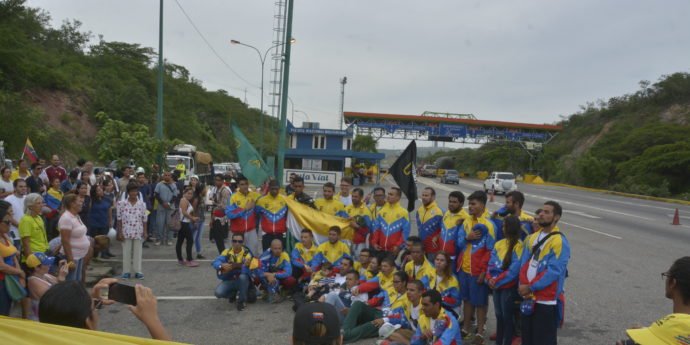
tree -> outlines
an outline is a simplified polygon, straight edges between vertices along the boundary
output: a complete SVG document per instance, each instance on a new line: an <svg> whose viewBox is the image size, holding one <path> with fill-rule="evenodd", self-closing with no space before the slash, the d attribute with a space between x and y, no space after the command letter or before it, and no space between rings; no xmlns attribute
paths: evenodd
<svg viewBox="0 0 690 345"><path fill-rule="evenodd" d="M105 162L116 161L120 164L124 164L132 159L138 166L149 166L156 161L157 157L160 157L165 154L168 148L172 146L172 142L155 138L151 135L147 126L140 124L129 124L119 120L110 119L104 112L99 112L95 117L104 124L96 136L96 143L98 147L98 158Z"/></svg>
<svg viewBox="0 0 690 345"><path fill-rule="evenodd" d="M376 146L377 146L377 142L372 136L368 135L358 135L353 141L352 145L352 149L357 152L369 152L376 153L378 152Z"/></svg>

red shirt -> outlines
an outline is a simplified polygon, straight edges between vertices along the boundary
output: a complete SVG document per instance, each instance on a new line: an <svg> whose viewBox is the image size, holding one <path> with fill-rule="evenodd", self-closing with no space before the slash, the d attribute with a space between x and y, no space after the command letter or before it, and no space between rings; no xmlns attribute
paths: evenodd
<svg viewBox="0 0 690 345"><path fill-rule="evenodd" d="M59 178L60 182L63 182L66 178L67 180L67 174L66 170L62 167L58 166L52 166L52 165L44 170L48 178L49 184L56 178Z"/></svg>

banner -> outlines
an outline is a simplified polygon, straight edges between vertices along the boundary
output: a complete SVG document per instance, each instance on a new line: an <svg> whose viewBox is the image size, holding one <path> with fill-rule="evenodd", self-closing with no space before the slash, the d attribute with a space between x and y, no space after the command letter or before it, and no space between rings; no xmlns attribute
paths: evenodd
<svg viewBox="0 0 690 345"><path fill-rule="evenodd" d="M415 206L415 202L418 198L417 194L416 179L416 142L413 140L393 164L389 169L389 173L394 179L402 191L408 199L408 211L413 211Z"/></svg>
<svg viewBox="0 0 690 345"><path fill-rule="evenodd" d="M284 197L288 207L288 216L287 225L289 230L293 237L299 241L302 229L308 229L312 231L314 235L314 241L316 245L328 241L328 231L331 226L339 226L341 229L341 240L351 241L354 235L354 230L351 228L348 220L343 218L327 214L300 203L292 198Z"/></svg>
<svg viewBox="0 0 690 345"><path fill-rule="evenodd" d="M257 151L250 143L239 128L234 125L232 127L235 140L236 148L239 162L242 169L242 174L255 186L259 187L272 175L267 165Z"/></svg>
<svg viewBox="0 0 690 345"><path fill-rule="evenodd" d="M146 345L183 344L181 343L156 340L90 330L49 324L40 323L35 321L0 316L0 335L2 335L3 344L22 345L44 344L57 345L90 345L94 344L103 345Z"/></svg>

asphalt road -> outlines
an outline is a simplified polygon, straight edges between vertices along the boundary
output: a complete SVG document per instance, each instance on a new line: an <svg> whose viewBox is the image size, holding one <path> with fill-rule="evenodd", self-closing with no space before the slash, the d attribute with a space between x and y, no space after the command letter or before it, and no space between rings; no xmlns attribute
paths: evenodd
<svg viewBox="0 0 690 345"><path fill-rule="evenodd" d="M555 200L561 203L565 212L560 228L569 239L572 249L566 290L568 300L565 327L559 331L559 344L610 344L622 336L625 328L636 323L646 325L671 311L671 302L664 298L664 284L660 276L676 258L690 254L690 207L582 191L562 187L540 186L521 184L520 188L526 195L525 211L534 211L547 200ZM159 299L159 312L161 319L177 341L199 344L289 344L293 315L290 302L272 305L260 301L239 313L224 300L215 300L213 291L218 282L209 260L203 261L198 269L177 266L173 247L152 247L144 250L144 271L146 278L142 283L152 288ZM147 337L149 333L124 306L114 305L100 311L100 330ZM466 194L481 188L481 181L463 179L459 185L441 185L435 179L419 178L419 189L429 186L435 187L440 207L445 209L449 191L459 190ZM215 247L209 243L207 232L203 237L203 253L210 258L216 254ZM669 225L676 207L680 208L682 226ZM492 210L499 208L504 198L500 195L488 207ZM488 330L493 329L495 322L490 311ZM374 338L356 344L375 344Z"/></svg>

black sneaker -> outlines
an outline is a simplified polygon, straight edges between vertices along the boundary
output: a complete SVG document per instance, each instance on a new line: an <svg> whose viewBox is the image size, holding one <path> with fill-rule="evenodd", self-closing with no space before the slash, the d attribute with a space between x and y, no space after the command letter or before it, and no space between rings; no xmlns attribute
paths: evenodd
<svg viewBox="0 0 690 345"><path fill-rule="evenodd" d="M144 248L149 248L149 246L145 241L142 246Z"/></svg>
<svg viewBox="0 0 690 345"><path fill-rule="evenodd" d="M201 254L197 254L196 259L206 259L204 258L206 257Z"/></svg>
<svg viewBox="0 0 690 345"><path fill-rule="evenodd" d="M231 303L235 303L237 301L237 297L238 296L234 295L228 298L230 304Z"/></svg>
<svg viewBox="0 0 690 345"><path fill-rule="evenodd" d="M238 302L237 305L237 309L238 311L242 311L246 308L246 304L243 302Z"/></svg>

